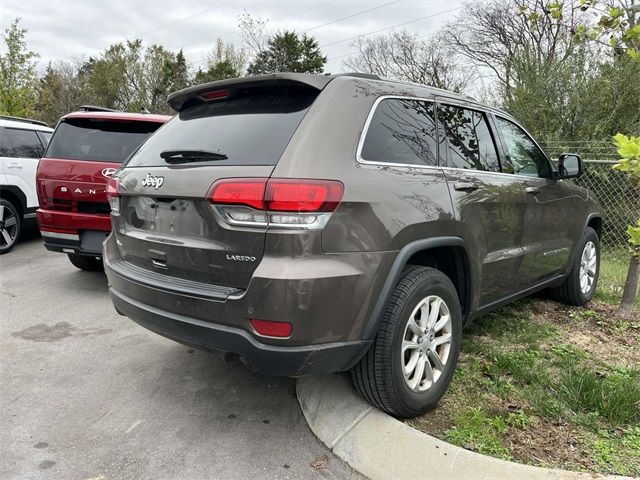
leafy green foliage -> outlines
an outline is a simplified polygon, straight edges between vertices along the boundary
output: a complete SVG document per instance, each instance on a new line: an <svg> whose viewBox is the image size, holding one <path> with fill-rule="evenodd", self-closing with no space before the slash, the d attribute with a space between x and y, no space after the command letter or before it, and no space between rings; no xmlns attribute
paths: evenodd
<svg viewBox="0 0 640 480"><path fill-rule="evenodd" d="M87 85L88 75L81 69L81 65L68 62L59 61L54 64L49 63L41 80L36 108L36 116L50 125L55 125L59 118L82 105L98 103L89 90Z"/></svg>
<svg viewBox="0 0 640 480"><path fill-rule="evenodd" d="M620 160L613 168L628 174L632 183L640 189L640 137L632 136L628 136L621 134L614 135L614 141L617 147L617 151L621 158Z"/></svg>
<svg viewBox="0 0 640 480"><path fill-rule="evenodd" d="M300 35L292 31L286 31L274 35L268 39L266 48L258 53L248 68L248 73L253 75L280 72L317 73L323 72L327 57L322 55L317 40L305 34Z"/></svg>
<svg viewBox="0 0 640 480"><path fill-rule="evenodd" d="M144 48L141 39L111 45L98 59L91 58L84 67L88 74L88 87L100 105L123 110L136 111L146 108L155 112L168 112L170 108L165 104L168 93L187 86L187 66L182 52L175 54L156 44Z"/></svg>
<svg viewBox="0 0 640 480"><path fill-rule="evenodd" d="M624 172L628 175L631 182L637 189L640 189L640 137L634 136L628 136L621 134L617 134L614 138L618 153L621 158L612 168ZM628 226L627 231L629 238L630 249L632 256L640 258L640 219L638 219L637 224Z"/></svg>
<svg viewBox="0 0 640 480"><path fill-rule="evenodd" d="M35 61L39 55L27 49L25 37L27 30L19 28L19 19L15 19L9 28L5 30L4 41L4 52L0 51L0 114L25 117L29 117L33 115L37 97L37 77L35 67Z"/></svg>
<svg viewBox="0 0 640 480"><path fill-rule="evenodd" d="M234 78L242 76L246 66L247 58L244 49L237 49L233 44L224 44L221 39L218 39L214 50L207 60L204 68L199 68L194 77L193 83L198 84L230 78Z"/></svg>
<svg viewBox="0 0 640 480"><path fill-rule="evenodd" d="M621 2L614 2L602 0L579 0L579 10L595 14L597 18L597 23L588 25L581 25L579 29L574 30L577 39L584 41L595 41L612 47L619 51L625 52L630 58L636 59L640 58L640 26L637 18L640 14L640 10L633 3ZM574 9L572 1L558 1L549 4L544 13L559 22L563 22L568 16L566 7L570 6L569 11L573 13Z"/></svg>

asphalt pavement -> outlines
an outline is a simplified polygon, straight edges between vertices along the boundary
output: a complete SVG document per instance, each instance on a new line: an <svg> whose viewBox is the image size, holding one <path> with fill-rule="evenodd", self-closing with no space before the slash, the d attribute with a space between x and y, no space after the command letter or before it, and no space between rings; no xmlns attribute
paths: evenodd
<svg viewBox="0 0 640 480"><path fill-rule="evenodd" d="M334 455L311 433L298 406L293 379L263 376L249 371L239 362L225 363L222 356L196 351L153 334L116 313L108 299L106 278L103 273L78 271L64 255L46 251L37 233L32 233L11 252L0 257L0 479L63 479L68 480L157 479L364 479Z"/></svg>

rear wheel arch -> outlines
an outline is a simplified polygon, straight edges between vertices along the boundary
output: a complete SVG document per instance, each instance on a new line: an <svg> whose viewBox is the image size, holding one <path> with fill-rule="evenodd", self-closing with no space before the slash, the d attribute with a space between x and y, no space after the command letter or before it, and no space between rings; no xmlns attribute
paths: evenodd
<svg viewBox="0 0 640 480"><path fill-rule="evenodd" d="M602 238L602 227L603 223L602 218L601 216L597 214L593 214L588 218L586 227L590 227L594 229L600 239Z"/></svg>
<svg viewBox="0 0 640 480"><path fill-rule="evenodd" d="M469 261L466 249L462 246L457 245L455 246L440 246L424 249L413 254L407 261L407 266L411 265L435 268L445 274L451 281L454 285L458 294L463 315L468 315L470 310L470 302L471 276L469 272Z"/></svg>
<svg viewBox="0 0 640 480"><path fill-rule="evenodd" d="M363 338L370 341L375 338L387 304L405 269L409 266L426 266L440 270L449 278L457 289L464 318L469 316L471 301L471 284L472 274L465 241L461 237L451 236L443 236L417 240L409 243L400 250L388 273L386 280L378 295L370 320L364 331Z"/></svg>
<svg viewBox="0 0 640 480"><path fill-rule="evenodd" d="M0 186L0 198L4 199L12 203L19 212L22 218L24 216L26 209L26 197L24 193L18 187L12 186Z"/></svg>

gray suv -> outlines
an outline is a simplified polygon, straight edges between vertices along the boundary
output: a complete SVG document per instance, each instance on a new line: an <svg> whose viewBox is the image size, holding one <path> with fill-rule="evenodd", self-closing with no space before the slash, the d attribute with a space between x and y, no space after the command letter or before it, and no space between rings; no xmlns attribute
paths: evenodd
<svg viewBox="0 0 640 480"><path fill-rule="evenodd" d="M108 184L107 193L112 209L113 232L105 242L103 256L115 310L150 330L187 345L237 354L247 365L267 374L295 376L350 370L355 388L372 404L398 417L412 417L434 408L453 376L461 345L461 329L481 314L547 287L562 301L577 306L591 300L598 280L601 209L593 194L567 180L582 173L582 161L576 154L561 155L556 169L532 137L509 115L450 92L358 74L323 76L285 73L219 81L185 89L170 96L169 102L178 114L136 151Z"/></svg>

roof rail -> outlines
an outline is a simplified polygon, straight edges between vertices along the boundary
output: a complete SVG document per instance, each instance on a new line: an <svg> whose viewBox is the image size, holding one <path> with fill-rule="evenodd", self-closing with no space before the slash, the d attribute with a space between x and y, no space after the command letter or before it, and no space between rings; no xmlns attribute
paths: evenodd
<svg viewBox="0 0 640 480"><path fill-rule="evenodd" d="M78 108L78 109L86 112L119 112L119 110L109 108L90 105L83 105Z"/></svg>
<svg viewBox="0 0 640 480"><path fill-rule="evenodd" d="M359 72L349 72L345 73L341 73L333 75L336 77L341 77L345 76L352 77L369 79L374 80L384 80L379 75L375 74Z"/></svg>
<svg viewBox="0 0 640 480"><path fill-rule="evenodd" d="M0 119L8 120L26 123L44 126L47 127L49 126L44 122L36 120L19 117L3 115L0 115Z"/></svg>

